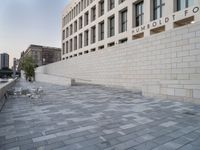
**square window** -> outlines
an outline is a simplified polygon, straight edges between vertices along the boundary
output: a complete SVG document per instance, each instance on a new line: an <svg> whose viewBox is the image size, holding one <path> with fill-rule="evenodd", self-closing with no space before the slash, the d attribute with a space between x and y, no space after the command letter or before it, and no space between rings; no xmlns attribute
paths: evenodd
<svg viewBox="0 0 200 150"><path fill-rule="evenodd" d="M164 8L164 4L165 6L164 0L153 0L153 20L155 20L160 18L163 16Z"/></svg>
<svg viewBox="0 0 200 150"><path fill-rule="evenodd" d="M82 17L83 16L79 17L79 28L80 30L83 26L83 21Z"/></svg>
<svg viewBox="0 0 200 150"><path fill-rule="evenodd" d="M85 26L89 24L89 12L86 12L84 16L85 18L84 17L85 24L84 22Z"/></svg>
<svg viewBox="0 0 200 150"><path fill-rule="evenodd" d="M134 5L135 9L135 25L136 27L142 25L144 21L144 7L143 9L144 4L142 0L141 2L137 3Z"/></svg>
<svg viewBox="0 0 200 150"><path fill-rule="evenodd" d="M115 16L114 15L108 18L108 37L111 37L115 35Z"/></svg>
<svg viewBox="0 0 200 150"><path fill-rule="evenodd" d="M94 21L96 18L96 6L95 6L91 8L91 21Z"/></svg>
<svg viewBox="0 0 200 150"><path fill-rule="evenodd" d="M101 0L99 3L99 16L102 16L104 13L104 0Z"/></svg>
<svg viewBox="0 0 200 150"><path fill-rule="evenodd" d="M104 38L104 22L105 21L99 23L99 41L103 40Z"/></svg>
<svg viewBox="0 0 200 150"><path fill-rule="evenodd" d="M83 46L83 38L82 34L83 33L79 34L79 48L82 48Z"/></svg>
<svg viewBox="0 0 200 150"><path fill-rule="evenodd" d="M115 6L115 0L108 0L108 11L113 9Z"/></svg>
<svg viewBox="0 0 200 150"><path fill-rule="evenodd" d="M84 33L84 40L85 38L84 46L88 46L89 42L89 30L86 30Z"/></svg>
<svg viewBox="0 0 200 150"><path fill-rule="evenodd" d="M120 27L119 25L120 29L119 32L121 33L127 31L127 8L121 11L120 12Z"/></svg>
<svg viewBox="0 0 200 150"><path fill-rule="evenodd" d="M93 26L91 29L91 44L95 43L96 41L96 26Z"/></svg>

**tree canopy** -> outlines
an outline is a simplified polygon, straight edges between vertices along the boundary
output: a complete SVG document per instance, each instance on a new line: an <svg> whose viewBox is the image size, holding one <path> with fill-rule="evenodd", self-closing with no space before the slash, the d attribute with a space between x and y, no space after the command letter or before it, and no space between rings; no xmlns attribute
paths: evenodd
<svg viewBox="0 0 200 150"><path fill-rule="evenodd" d="M36 65L33 59L31 58L33 57L27 56L22 59L22 63L21 66L22 64L22 69L25 73L26 80L32 81L33 79L34 81L35 75L35 71Z"/></svg>

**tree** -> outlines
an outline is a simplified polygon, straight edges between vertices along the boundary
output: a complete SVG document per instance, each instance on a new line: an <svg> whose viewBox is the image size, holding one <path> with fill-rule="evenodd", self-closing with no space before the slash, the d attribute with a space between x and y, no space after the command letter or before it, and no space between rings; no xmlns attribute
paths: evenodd
<svg viewBox="0 0 200 150"><path fill-rule="evenodd" d="M36 65L33 59L31 58L33 57L27 56L22 59L22 63L21 66L22 64L22 69L25 73L25 76L26 80L31 81L35 79L35 71Z"/></svg>

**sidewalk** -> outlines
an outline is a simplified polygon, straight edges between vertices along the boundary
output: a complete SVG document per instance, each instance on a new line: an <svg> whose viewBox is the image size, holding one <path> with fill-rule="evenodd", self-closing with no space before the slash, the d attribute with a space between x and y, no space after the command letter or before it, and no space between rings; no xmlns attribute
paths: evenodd
<svg viewBox="0 0 200 150"><path fill-rule="evenodd" d="M42 88L43 92L39 98L31 98L24 95L15 96L11 96L0 114L0 149L21 150L32 150L36 149L41 150L55 149L64 150L74 150L78 149L83 150L148 150L173 150L177 149L182 150L199 150L200 144L200 105L175 101L154 99L146 98L128 91L100 86L80 86L66 87L49 84L39 83L28 83L22 80L15 85L19 87L25 88L29 87L34 88Z"/></svg>

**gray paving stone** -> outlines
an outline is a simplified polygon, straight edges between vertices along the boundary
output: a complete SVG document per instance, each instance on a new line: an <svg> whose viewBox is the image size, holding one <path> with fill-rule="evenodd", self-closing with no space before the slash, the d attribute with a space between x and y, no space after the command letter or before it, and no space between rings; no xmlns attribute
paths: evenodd
<svg viewBox="0 0 200 150"><path fill-rule="evenodd" d="M20 147L16 147L8 149L9 150L20 150Z"/></svg>
<svg viewBox="0 0 200 150"><path fill-rule="evenodd" d="M119 127L122 129L127 129L132 128L136 126L135 124L127 124Z"/></svg>
<svg viewBox="0 0 200 150"><path fill-rule="evenodd" d="M113 139L114 138L121 137L121 134L117 132L115 132L115 133L103 135L103 139L104 138L107 140Z"/></svg>
<svg viewBox="0 0 200 150"><path fill-rule="evenodd" d="M200 148L200 138L196 139L196 140L191 142L192 145L199 146Z"/></svg>
<svg viewBox="0 0 200 150"><path fill-rule="evenodd" d="M45 150L53 150L57 148L60 148L66 145L62 142L55 142L57 143L53 143L45 146Z"/></svg>
<svg viewBox="0 0 200 150"><path fill-rule="evenodd" d="M188 134L187 134L183 136L189 139L194 140L195 140L199 138L200 136L200 134L195 132L191 132Z"/></svg>
<svg viewBox="0 0 200 150"><path fill-rule="evenodd" d="M57 136L63 136L72 134L77 133L83 131L92 130L90 129L94 129L97 127L95 126L88 126L84 127L79 127L79 128L67 131L60 132L55 134Z"/></svg>
<svg viewBox="0 0 200 150"><path fill-rule="evenodd" d="M127 141L133 139L134 139L138 136L137 135L136 133L132 133L122 136L118 137L117 139L122 142Z"/></svg>
<svg viewBox="0 0 200 150"><path fill-rule="evenodd" d="M35 146L32 144L25 144L27 145L22 145L20 146L20 150L36 150Z"/></svg>
<svg viewBox="0 0 200 150"><path fill-rule="evenodd" d="M0 114L0 149L18 149L22 150L35 149L42 150L46 149L75 150L79 149L94 150L138 150L142 149L146 150L150 149L161 150L177 149L184 150L194 150L199 148L200 138L200 105L189 103L179 102L172 100L162 100L151 98L147 98L140 95L136 95L132 92L123 89L88 85L66 87L42 83L30 83L20 80L15 86L24 88L31 87L35 88L42 87L44 92L39 99L34 99L24 96L10 96L5 106ZM195 112L193 116L187 114L186 111Z"/></svg>
<svg viewBox="0 0 200 150"><path fill-rule="evenodd" d="M74 138L82 136L85 136L90 134L91 133L87 131L84 131L80 132L68 135L73 138Z"/></svg>
<svg viewBox="0 0 200 150"><path fill-rule="evenodd" d="M195 146L190 144L186 144L188 145L185 145L182 147L177 150L199 150L199 146Z"/></svg>
<svg viewBox="0 0 200 150"><path fill-rule="evenodd" d="M84 147L79 149L80 150L100 150L97 146L93 145L93 146Z"/></svg>
<svg viewBox="0 0 200 150"><path fill-rule="evenodd" d="M145 140L151 140L155 138L156 137L151 136L150 134L146 134L146 135L139 136Z"/></svg>
<svg viewBox="0 0 200 150"><path fill-rule="evenodd" d="M20 141L28 139L30 139L42 136L42 133L36 133L32 134L29 134L24 136L18 137L19 142Z"/></svg>
<svg viewBox="0 0 200 150"><path fill-rule="evenodd" d="M94 138L92 139L88 139L84 141L80 142L77 143L80 145L82 146L80 147L87 147L98 144L99 143L104 142L99 138Z"/></svg>
<svg viewBox="0 0 200 150"><path fill-rule="evenodd" d="M192 140L187 138L183 136L174 140L172 141L176 143L177 143L181 145L183 145L191 143Z"/></svg>
<svg viewBox="0 0 200 150"><path fill-rule="evenodd" d="M3 145L4 144L7 144L15 142L19 141L18 140L18 138L11 138L13 139L9 139L1 141Z"/></svg>
<svg viewBox="0 0 200 150"><path fill-rule="evenodd" d="M54 134L49 134L51 135L47 135L39 137L33 138L33 142L38 142L50 139L55 138L57 136Z"/></svg>
<svg viewBox="0 0 200 150"><path fill-rule="evenodd" d="M62 128L58 128L60 129L56 129L45 131L46 136L47 135L50 134L54 134L60 132L64 131L63 130Z"/></svg>
<svg viewBox="0 0 200 150"><path fill-rule="evenodd" d="M59 136L61 137L57 137L50 139L46 140L45 143L50 144L62 141L67 141L65 140L72 139L68 136Z"/></svg>
<svg viewBox="0 0 200 150"><path fill-rule="evenodd" d="M43 147L48 144L47 141L41 141L39 142L33 143L33 147L39 148L37 147Z"/></svg>
<svg viewBox="0 0 200 150"><path fill-rule="evenodd" d="M168 147L172 149L178 149L179 148L183 145L185 144L181 144L174 142L176 141L171 141L167 143L162 146Z"/></svg>
<svg viewBox="0 0 200 150"><path fill-rule="evenodd" d="M155 139L153 139L154 142L160 145L168 142L173 140L175 138L165 135L163 136L161 136Z"/></svg>
<svg viewBox="0 0 200 150"><path fill-rule="evenodd" d="M177 131L167 134L169 136L175 138L181 137L182 136L186 134L180 130L177 130Z"/></svg>
<svg viewBox="0 0 200 150"><path fill-rule="evenodd" d="M170 121L163 123L159 126L168 127L173 126L177 124L178 123L173 121Z"/></svg>
<svg viewBox="0 0 200 150"><path fill-rule="evenodd" d="M148 141L148 142L143 143L133 147L135 150L150 150L158 146L158 144L157 144L152 141Z"/></svg>
<svg viewBox="0 0 200 150"><path fill-rule="evenodd" d="M10 149L15 147L19 147L20 146L18 142L12 142L14 143L9 143L4 145L6 149Z"/></svg>
<svg viewBox="0 0 200 150"><path fill-rule="evenodd" d="M81 137L73 138L65 140L64 141L65 144L67 145L80 142L86 140L86 138L82 136Z"/></svg>
<svg viewBox="0 0 200 150"><path fill-rule="evenodd" d="M124 142L120 144L116 145L113 147L106 149L104 150L112 150L110 149L119 150L124 150L132 147L138 144L137 142L133 140L129 140L129 141Z"/></svg>
<svg viewBox="0 0 200 150"><path fill-rule="evenodd" d="M75 150L83 148L78 144L74 144L72 145L64 146L59 148L55 148L55 150Z"/></svg>
<svg viewBox="0 0 200 150"><path fill-rule="evenodd" d="M152 132L152 130L147 128L136 132L137 135L140 136L148 134Z"/></svg>
<svg viewBox="0 0 200 150"><path fill-rule="evenodd" d="M129 148L126 150L137 150L133 147Z"/></svg>

